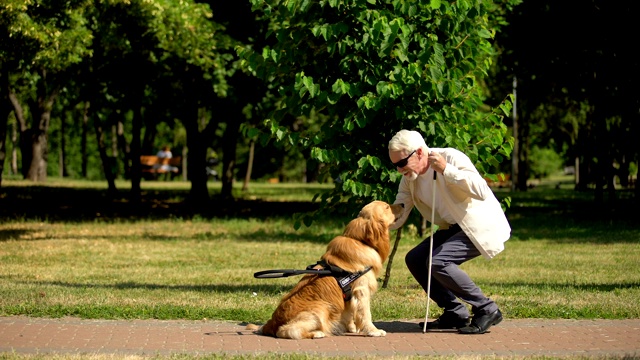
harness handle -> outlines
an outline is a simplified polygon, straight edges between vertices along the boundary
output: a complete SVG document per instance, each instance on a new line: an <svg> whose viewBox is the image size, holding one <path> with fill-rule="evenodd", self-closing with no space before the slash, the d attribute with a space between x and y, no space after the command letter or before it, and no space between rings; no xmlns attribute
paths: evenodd
<svg viewBox="0 0 640 360"><path fill-rule="evenodd" d="M261 271L254 273L254 278L280 278L303 274L330 275L335 278L343 293L344 301L350 301L352 297L352 291L351 284L373 268L370 266L361 271L351 273L337 266L331 265L324 260L320 260L315 264L310 265L304 270L287 269L267 270ZM320 269L314 269L318 265L323 267Z"/></svg>
<svg viewBox="0 0 640 360"><path fill-rule="evenodd" d="M332 274L331 270L325 270L321 269L317 270L308 270L310 269L305 270L285 269L278 269L274 270L267 270L261 271L254 273L254 278L280 278L298 275L305 274L328 275Z"/></svg>

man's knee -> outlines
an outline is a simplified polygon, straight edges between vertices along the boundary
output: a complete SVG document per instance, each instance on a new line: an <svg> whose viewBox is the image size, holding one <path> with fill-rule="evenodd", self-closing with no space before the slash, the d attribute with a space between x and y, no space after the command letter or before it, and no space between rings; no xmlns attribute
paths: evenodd
<svg viewBox="0 0 640 360"><path fill-rule="evenodd" d="M432 260L433 264L432 266L432 270L435 276L435 274L446 273L449 266L453 265L456 266L451 261L444 259L439 258L435 256Z"/></svg>
<svg viewBox="0 0 640 360"><path fill-rule="evenodd" d="M405 256L405 263L409 269L414 269L421 266L426 267L426 265L424 257L421 253L414 248L414 249L410 250Z"/></svg>

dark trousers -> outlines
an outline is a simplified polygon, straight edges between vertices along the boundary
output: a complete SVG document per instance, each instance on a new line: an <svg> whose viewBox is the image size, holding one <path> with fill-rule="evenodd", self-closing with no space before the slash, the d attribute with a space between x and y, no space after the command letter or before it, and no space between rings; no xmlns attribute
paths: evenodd
<svg viewBox="0 0 640 360"><path fill-rule="evenodd" d="M460 300L470 305L474 315L481 315L491 313L498 309L497 304L484 295L480 289L465 272L458 267L463 263L477 257L481 254L466 234L462 231L458 225L454 225L446 230L439 230L433 235L434 240L432 258L433 263L430 296L433 301L446 312L454 313L463 319L470 316L467 308ZM428 288L429 245L432 237L429 237L408 252L405 259L408 268L414 277L426 292Z"/></svg>

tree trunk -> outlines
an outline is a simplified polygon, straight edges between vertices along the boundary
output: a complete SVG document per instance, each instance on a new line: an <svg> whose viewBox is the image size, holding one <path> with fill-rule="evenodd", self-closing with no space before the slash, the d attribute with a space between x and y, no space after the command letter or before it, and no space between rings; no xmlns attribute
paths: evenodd
<svg viewBox="0 0 640 360"><path fill-rule="evenodd" d="M518 168L517 170L518 178L513 180L517 181L517 189L520 191L527 191L528 188L527 183L529 175L528 154L529 143L528 139L529 135L529 127L526 121L522 122L519 122L518 130L519 136L518 144L519 144L517 156Z"/></svg>
<svg viewBox="0 0 640 360"><path fill-rule="evenodd" d="M88 114L90 106L90 102L85 100L84 104L81 123L81 173L82 177L86 179L87 177L88 156L87 151L88 123Z"/></svg>
<svg viewBox="0 0 640 360"><path fill-rule="evenodd" d="M117 131L118 147L123 155L124 161L124 176L127 180L131 178L131 173L130 148L128 144L124 135L124 125L119 116L115 120L117 127ZM112 113L112 116L114 116L118 113Z"/></svg>
<svg viewBox="0 0 640 360"><path fill-rule="evenodd" d="M30 148L26 146L26 138L30 136L30 132L26 125L26 119L24 118L24 114L22 106L18 100L16 95L10 88L8 91L8 97L12 103L13 111L14 115L19 126L20 132L19 146L22 150L21 165L21 170L23 177L26 176L26 169L28 165L27 159L30 159Z"/></svg>
<svg viewBox="0 0 640 360"><path fill-rule="evenodd" d="M620 162L620 166L618 170L614 175L617 175L620 181L620 185L625 188L629 188L629 179L630 175L629 168L630 165L627 159L626 155L622 154L621 157Z"/></svg>
<svg viewBox="0 0 640 360"><path fill-rule="evenodd" d="M512 131L514 139L513 151L511 155L512 159L511 180L511 191L514 192L519 188L518 184L519 178L519 165L520 143L518 133L518 124L517 101L517 77L514 76L513 81L513 99L512 120L513 122L512 127Z"/></svg>
<svg viewBox="0 0 640 360"><path fill-rule="evenodd" d="M15 123L12 124L11 133L11 142L12 146L11 155L11 173L14 175L18 174L17 158L18 160L17 151L18 146L17 129L18 125Z"/></svg>
<svg viewBox="0 0 640 360"><path fill-rule="evenodd" d="M188 156L188 150L187 146L183 146L181 154L182 156L182 163L181 174L183 182L188 180L188 159L187 154Z"/></svg>
<svg viewBox="0 0 640 360"><path fill-rule="evenodd" d="M108 183L108 194L111 199L117 192L117 189L115 183L115 177L111 169L111 165L109 158L107 154L107 146L105 145L103 132L102 123L98 114L94 114L93 117L94 117L93 121L99 153L102 162L104 174L106 179Z"/></svg>
<svg viewBox="0 0 640 360"><path fill-rule="evenodd" d="M581 180L580 177L581 165L579 156L576 156L574 160L574 179L575 189L579 189Z"/></svg>
<svg viewBox="0 0 640 360"><path fill-rule="evenodd" d="M234 178L234 171L236 162L237 146L240 124L241 122L238 116L228 116L227 125L223 139L223 155L221 180L222 184L221 193L221 198L224 200L228 200L234 198L232 193Z"/></svg>
<svg viewBox="0 0 640 360"><path fill-rule="evenodd" d="M61 118L60 137L59 158L58 164L59 176L62 178L68 176L66 165L66 139L65 141L66 133L66 123L65 118L63 115Z"/></svg>
<svg viewBox="0 0 640 360"><path fill-rule="evenodd" d="M212 139L207 139L204 133L199 131L199 124L200 118L197 103L194 101L189 103L184 111L183 116L185 120L184 123L187 134L187 140L188 156L187 169L191 186L188 201L197 212L207 206L210 198L208 193L206 167L206 144Z"/></svg>
<svg viewBox="0 0 640 360"><path fill-rule="evenodd" d="M131 170L131 186L130 199L135 204L139 204L141 201L141 166L139 160L141 153L141 130L143 122L142 117L142 112L140 107L141 101L135 103L139 105L133 117L132 124L132 139L130 144L131 154L130 152Z"/></svg>
<svg viewBox="0 0 640 360"><path fill-rule="evenodd" d="M26 176L26 179L36 182L46 182L47 178L48 150L48 132L51 115L52 106L57 95L57 90L45 96L39 96L36 108L37 110L33 111L34 121L34 125L30 134L31 136L26 139L30 142L24 145L30 147L30 151L31 157Z"/></svg>
<svg viewBox="0 0 640 360"><path fill-rule="evenodd" d="M251 140L253 141L250 142L249 157L247 165L247 169L242 189L242 191L244 191L248 190L248 185L250 181L251 177L253 163L254 159L255 141Z"/></svg>
<svg viewBox="0 0 640 360"><path fill-rule="evenodd" d="M59 90L56 86L51 88L47 81L47 71L41 71L41 80L36 87L37 97L36 102L30 105L33 123L32 127L28 133L26 131L22 132L21 139L23 162L27 166L23 168L23 173L26 169L25 179L37 182L45 182L47 178L48 144L48 133L52 109L54 102L57 98Z"/></svg>
<svg viewBox="0 0 640 360"><path fill-rule="evenodd" d="M30 146L30 150L31 158L29 162L27 173L25 178L35 182L46 182L47 178L47 143L48 141L46 133L40 129L32 129L31 134L26 145L24 146Z"/></svg>
<svg viewBox="0 0 640 360"><path fill-rule="evenodd" d="M387 261L387 265L385 275L382 286L382 288L387 288L388 283L389 279L390 279L393 262L402 234L402 227L397 230L396 234L396 238L391 252Z"/></svg>
<svg viewBox="0 0 640 360"><path fill-rule="evenodd" d="M589 126L584 126L578 130L578 136L576 142L576 153L579 154L576 161L579 165L577 165L575 170L576 174L576 185L575 189L579 191L586 191L591 180L590 171L592 168L592 149L587 140L589 137Z"/></svg>
<svg viewBox="0 0 640 360"><path fill-rule="evenodd" d="M9 98L9 85L8 72L3 70L0 74L0 94L2 94L0 98L0 188L2 184L2 177L6 155L6 145L5 143L7 130L8 118L12 110L11 100Z"/></svg>

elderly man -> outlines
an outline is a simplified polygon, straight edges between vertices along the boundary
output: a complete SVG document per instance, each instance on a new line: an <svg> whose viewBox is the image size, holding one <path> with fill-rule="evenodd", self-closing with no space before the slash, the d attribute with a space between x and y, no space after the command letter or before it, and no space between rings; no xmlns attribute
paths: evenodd
<svg viewBox="0 0 640 360"><path fill-rule="evenodd" d="M499 202L486 182L466 155L453 148L428 148L422 135L416 131L402 130L393 136L388 145L390 161L403 174L395 202L404 204L404 213L391 228L396 229L403 225L414 206L428 220L432 214L432 205L435 196L434 224L439 227L433 238L433 251L429 265L430 239L426 239L407 253L405 261L409 270L420 285L427 291L430 265L432 276L430 297L443 310L443 314L436 320L427 324L427 329L457 329L460 334L483 334L493 325L500 323L503 317L496 303L485 295L466 273L459 268L460 264L482 255L489 260L504 249L504 243L509 239L511 229ZM473 315L471 322L468 308L464 303L470 304ZM433 181L437 189L433 193Z"/></svg>

